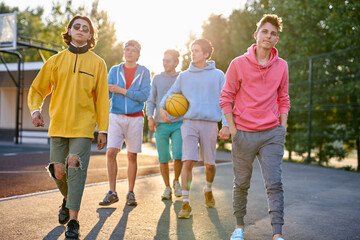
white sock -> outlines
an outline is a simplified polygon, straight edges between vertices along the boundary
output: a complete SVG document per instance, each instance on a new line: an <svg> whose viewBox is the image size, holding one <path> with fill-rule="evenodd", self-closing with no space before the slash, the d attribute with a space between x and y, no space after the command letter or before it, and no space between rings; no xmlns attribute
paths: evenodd
<svg viewBox="0 0 360 240"><path fill-rule="evenodd" d="M212 182L210 182L206 181L205 192L213 191L212 190Z"/></svg>
<svg viewBox="0 0 360 240"><path fill-rule="evenodd" d="M189 192L191 191L183 190L182 191L182 201L184 202L188 201L186 202L189 202L190 205Z"/></svg>

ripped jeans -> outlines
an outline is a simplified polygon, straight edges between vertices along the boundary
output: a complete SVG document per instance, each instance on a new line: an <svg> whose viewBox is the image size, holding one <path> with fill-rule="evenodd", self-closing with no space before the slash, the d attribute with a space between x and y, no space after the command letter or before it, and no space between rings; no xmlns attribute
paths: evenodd
<svg viewBox="0 0 360 240"><path fill-rule="evenodd" d="M50 148L50 162L48 168L49 173L54 180L63 196L67 196L67 200L66 207L72 210L80 210L81 201L84 189L89 161L91 149L91 138L73 138L51 137ZM54 163L62 164L64 167L64 174L61 180L59 180L55 177L54 168ZM68 166L68 161L70 155L72 158L77 160L78 162L76 167Z"/></svg>

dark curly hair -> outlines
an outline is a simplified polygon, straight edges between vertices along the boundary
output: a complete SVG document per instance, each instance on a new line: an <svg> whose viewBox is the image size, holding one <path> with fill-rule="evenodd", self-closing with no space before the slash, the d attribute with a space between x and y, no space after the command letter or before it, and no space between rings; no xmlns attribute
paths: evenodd
<svg viewBox="0 0 360 240"><path fill-rule="evenodd" d="M96 45L98 38L97 39L97 34L98 30L97 29L94 25L90 18L86 17L88 16L77 15L72 18L65 29L65 32L62 33L63 39L64 42L69 46L72 39L70 35L69 34L69 28L70 30L73 24L76 19L80 19L84 20L89 24L90 30L90 34L92 34L92 36L90 40L87 40L87 43L89 47L89 49L93 49Z"/></svg>

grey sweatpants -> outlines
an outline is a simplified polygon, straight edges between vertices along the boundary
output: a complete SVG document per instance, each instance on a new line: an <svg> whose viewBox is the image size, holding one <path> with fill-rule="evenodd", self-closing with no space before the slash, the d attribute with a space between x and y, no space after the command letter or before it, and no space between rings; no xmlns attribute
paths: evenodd
<svg viewBox="0 0 360 240"><path fill-rule="evenodd" d="M268 211L271 219L271 223L273 230L273 234L282 234L282 230L284 211L283 186L281 173L282 173L281 165L284 152L284 143L286 131L282 125L269 130L257 132L247 132L238 130L232 142L232 156L234 176L233 197L233 207L237 225L244 225L244 217L246 213L247 196L253 169L253 162L256 156L260 165L266 190L268 203Z"/></svg>

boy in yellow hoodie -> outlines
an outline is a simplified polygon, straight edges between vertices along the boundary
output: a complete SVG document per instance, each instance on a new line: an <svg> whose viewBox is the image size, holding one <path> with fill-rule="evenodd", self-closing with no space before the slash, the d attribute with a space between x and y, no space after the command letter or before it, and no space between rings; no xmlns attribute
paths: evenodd
<svg viewBox="0 0 360 240"><path fill-rule="evenodd" d="M50 115L50 123L48 134L51 138L49 171L64 198L59 214L59 224L67 223L66 238L78 238L79 232L78 216L88 168L92 140L94 136L95 125L97 125L99 132L97 145L98 149L104 148L106 141L106 134L108 126L109 104L106 64L101 58L89 50L96 46L97 36L97 31L90 19L85 16L74 16L68 24L66 30L62 35L64 41L69 47L65 50L51 57L44 65L30 87L28 98L28 104L32 117L32 121L35 127L44 127L44 122L41 112L42 105L46 96L52 93L49 111Z"/></svg>

